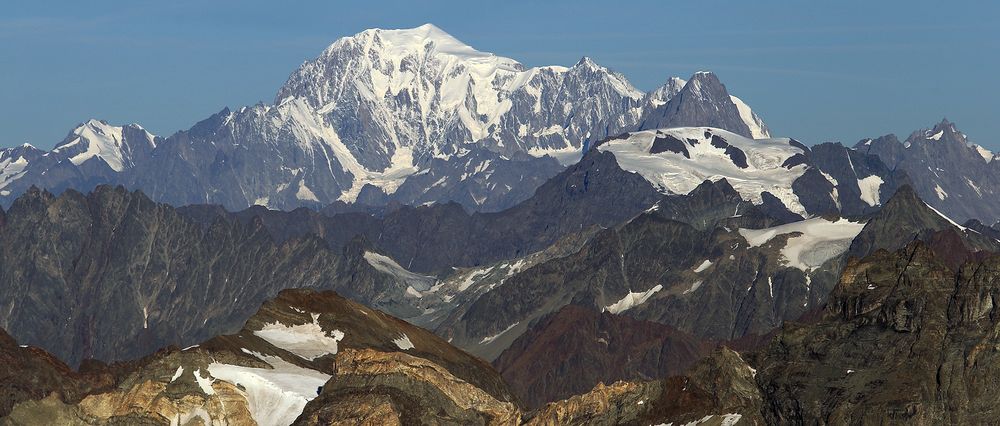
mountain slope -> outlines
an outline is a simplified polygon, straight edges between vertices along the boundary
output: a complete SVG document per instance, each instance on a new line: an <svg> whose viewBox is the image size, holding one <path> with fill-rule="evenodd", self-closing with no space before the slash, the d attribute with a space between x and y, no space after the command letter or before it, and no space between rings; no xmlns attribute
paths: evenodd
<svg viewBox="0 0 1000 426"><path fill-rule="evenodd" d="M0 305L4 313L0 325L24 343L42 347L75 366L88 357L107 361L136 358L159 346L193 343L211 336L232 331L264 301L282 289L304 287L336 289L363 303L411 315L420 313L405 302L408 286L421 286L368 260L380 254L363 240L354 239L334 252L321 240L311 234L277 243L259 220L248 223L214 220L208 227L187 219L170 206L154 203L140 193L130 193L121 188L100 187L88 196L69 190L58 197L37 190L26 193L6 213L0 229Z"/></svg>
<svg viewBox="0 0 1000 426"><path fill-rule="evenodd" d="M711 345L660 324L642 321L572 305L568 305L555 313L540 320L538 324L519 338L493 362L501 374L528 407L539 407L546 403L586 392L599 382L610 383L620 380L648 380L680 374L695 362L709 353Z"/></svg>
<svg viewBox="0 0 1000 426"><path fill-rule="evenodd" d="M997 257L993 257L961 267L957 272L941 261L927 244L916 242L897 252L882 251L848 266L820 319L812 324L790 324L751 363L757 370L757 381L766 402L763 413L768 423L802 423L825 422L843 424L863 422L972 424L993 421L997 413L996 373L999 365L995 351L983 350L995 344L996 317L991 299L996 292Z"/></svg>
<svg viewBox="0 0 1000 426"><path fill-rule="evenodd" d="M784 221L767 216L737 193L725 180L704 183L689 195L668 197L624 224L596 233L575 253L546 261L508 275L505 280L469 304L458 308L436 327L437 333L452 338L455 345L492 360L542 317L566 305L573 304L668 325L699 338L729 340L753 334L765 334L786 319L794 319L821 304L834 283L851 241L864 225L841 218L816 218L780 226Z"/></svg>
<svg viewBox="0 0 1000 426"><path fill-rule="evenodd" d="M1000 163L993 161L994 154L982 147L974 144L949 121L943 120L932 128L915 132L902 143L893 135L860 141L854 146L857 151L879 156L888 167L906 172L919 196L929 204L960 223L970 219L977 219L985 223L995 223L1000 217L1000 200L994 194L1000 193Z"/></svg>

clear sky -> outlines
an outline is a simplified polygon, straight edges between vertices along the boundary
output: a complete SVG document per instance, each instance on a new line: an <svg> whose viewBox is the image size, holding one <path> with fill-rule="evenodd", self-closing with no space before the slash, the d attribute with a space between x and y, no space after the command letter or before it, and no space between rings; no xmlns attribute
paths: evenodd
<svg viewBox="0 0 1000 426"><path fill-rule="evenodd" d="M513 58L527 65L571 65L584 55L627 76L638 89L650 90L674 75L686 78L697 70L714 70L731 91L749 103L777 135L794 137L809 144L832 140L851 144L864 137L895 133L901 137L948 117L975 142L1000 150L1000 8L983 1L694 1L461 1L198 1L93 1L4 2L0 11L0 146L29 142L46 149L61 141L75 124L96 117L117 124L137 122L156 134L168 136L224 108L272 101L276 90L296 67L339 38L369 28L407 28L430 22L478 49Z"/></svg>

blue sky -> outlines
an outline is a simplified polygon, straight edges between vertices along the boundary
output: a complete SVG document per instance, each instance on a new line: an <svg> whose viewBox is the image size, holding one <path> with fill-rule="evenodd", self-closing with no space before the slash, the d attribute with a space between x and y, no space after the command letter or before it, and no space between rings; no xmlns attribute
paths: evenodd
<svg viewBox="0 0 1000 426"><path fill-rule="evenodd" d="M118 124L136 122L162 136L185 128L223 108L271 101L278 87L297 66L340 37L373 27L404 28L431 22L476 48L516 59L527 65L572 64L585 55L626 75L639 89L650 90L675 74L685 78L697 70L714 70L732 92L748 102L777 135L794 137L809 144L832 140L851 144L864 137L893 133L903 136L947 117L979 144L1000 150L1000 84L1000 7L981 2L881 1L796 2L788 1L555 1L537 2L361 1L184 1L154 2L134 1L87 1L7 2L0 9L0 145L8 146L28 142L47 149L61 140L75 124L94 117Z"/></svg>

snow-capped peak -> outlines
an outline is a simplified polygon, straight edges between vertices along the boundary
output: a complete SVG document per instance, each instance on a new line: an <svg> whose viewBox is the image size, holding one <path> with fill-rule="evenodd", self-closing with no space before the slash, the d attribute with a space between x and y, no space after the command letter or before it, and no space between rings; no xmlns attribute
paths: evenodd
<svg viewBox="0 0 1000 426"><path fill-rule="evenodd" d="M68 156L68 160L74 164L79 165L93 158L102 159L113 171L120 172L130 165L132 147L129 146L124 133L124 127L111 125L104 120L90 119L73 130L64 142L56 146L51 152ZM133 128L142 132L142 136L137 143L145 144L150 148L155 147L155 136L146 131L137 125L129 125Z"/></svg>
<svg viewBox="0 0 1000 426"><path fill-rule="evenodd" d="M687 83L687 81L678 77L670 77L666 83L649 93L648 97L650 103L654 108L667 103L671 99L679 93Z"/></svg>
<svg viewBox="0 0 1000 426"><path fill-rule="evenodd" d="M355 36L362 39L372 38L381 43L385 55L389 58L401 58L412 53L426 50L433 54L452 56L458 59L468 61L482 60L502 63L515 67L521 66L517 62L511 59L498 57L491 53L481 52L464 43L437 27L429 23L410 29L373 29L367 30Z"/></svg>

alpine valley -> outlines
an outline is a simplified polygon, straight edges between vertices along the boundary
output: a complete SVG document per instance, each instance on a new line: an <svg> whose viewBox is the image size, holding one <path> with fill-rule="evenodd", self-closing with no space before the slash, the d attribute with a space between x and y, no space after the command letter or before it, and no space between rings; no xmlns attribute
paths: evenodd
<svg viewBox="0 0 1000 426"><path fill-rule="evenodd" d="M535 425L994 424L1000 416L1000 222L1000 162L946 119L901 141L894 134L864 139L851 146L830 142L812 145L773 135L761 117L710 72L671 78L650 93L637 90L624 76L585 57L572 66L533 67L472 48L431 24L409 29L370 29L337 41L292 72L271 103L226 109L170 136L155 136L139 125L88 119L47 152L26 144L0 152L0 425L377 425L446 424Z"/></svg>

